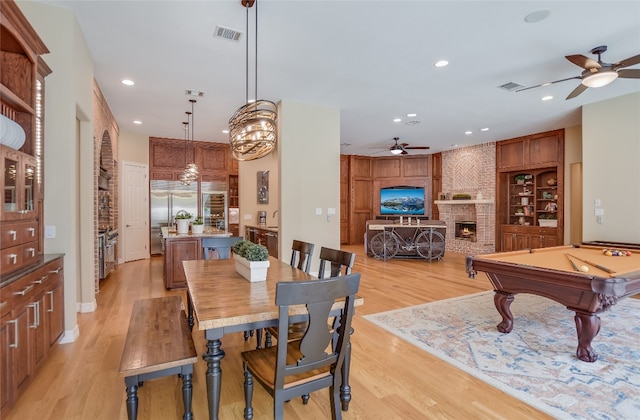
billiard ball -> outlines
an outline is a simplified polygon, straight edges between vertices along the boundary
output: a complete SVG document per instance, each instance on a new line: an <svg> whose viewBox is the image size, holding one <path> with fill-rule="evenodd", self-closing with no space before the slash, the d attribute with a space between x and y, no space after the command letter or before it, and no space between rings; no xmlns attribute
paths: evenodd
<svg viewBox="0 0 640 420"><path fill-rule="evenodd" d="M589 267L585 265L581 265L583 266L580 266L580 270L583 272L587 272L589 271Z"/></svg>

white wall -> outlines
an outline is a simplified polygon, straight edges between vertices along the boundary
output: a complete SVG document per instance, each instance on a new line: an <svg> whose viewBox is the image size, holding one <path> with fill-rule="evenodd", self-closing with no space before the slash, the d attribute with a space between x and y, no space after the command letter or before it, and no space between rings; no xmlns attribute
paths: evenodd
<svg viewBox="0 0 640 420"><path fill-rule="evenodd" d="M583 241L601 240L640 243L640 92L584 106L583 115ZM598 225L594 210L594 199L600 199L604 210L603 223Z"/></svg>
<svg viewBox="0 0 640 420"><path fill-rule="evenodd" d="M56 238L44 240L44 253L65 253L65 341L73 340L78 333L76 311L95 308L94 270L95 264L93 251L95 238L93 230L93 127L91 122L93 114L93 64L89 51L78 24L72 12L66 9L31 1L17 1L18 6L51 52L42 57L53 72L45 79L44 176L44 225L56 226Z"/></svg>
<svg viewBox="0 0 640 420"><path fill-rule="evenodd" d="M149 165L149 137L135 133L119 130L118 149L118 159L121 161L128 161Z"/></svg>
<svg viewBox="0 0 640 420"><path fill-rule="evenodd" d="M566 127L564 137L565 141L564 160L564 235L563 244L571 244L571 212L572 208L571 195L571 166L573 163L582 162L582 126Z"/></svg>
<svg viewBox="0 0 640 420"><path fill-rule="evenodd" d="M279 150L280 166L280 200L281 226L279 234L280 249L288 249L288 255L280 255L283 261L289 260L291 243L295 239L314 243L315 247L311 271L316 273L319 266L318 255L322 246L339 249L340 242L340 117L338 109L299 103L283 100L280 104L280 146ZM327 216L328 207L335 209L336 215ZM316 215L316 208L322 208L322 215Z"/></svg>

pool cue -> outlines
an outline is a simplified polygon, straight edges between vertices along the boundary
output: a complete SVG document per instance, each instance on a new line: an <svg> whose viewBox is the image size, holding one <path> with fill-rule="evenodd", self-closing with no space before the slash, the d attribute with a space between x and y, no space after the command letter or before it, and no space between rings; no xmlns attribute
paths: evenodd
<svg viewBox="0 0 640 420"><path fill-rule="evenodd" d="M567 254L574 258L585 263L593 266L597 268L610 274L612 274L616 272L608 268L594 263L577 257L573 255L569 254Z"/></svg>
<svg viewBox="0 0 640 420"><path fill-rule="evenodd" d="M571 258L571 256L567 253L565 253L565 255L571 264L575 271L581 272L581 271L577 265L575 264Z"/></svg>

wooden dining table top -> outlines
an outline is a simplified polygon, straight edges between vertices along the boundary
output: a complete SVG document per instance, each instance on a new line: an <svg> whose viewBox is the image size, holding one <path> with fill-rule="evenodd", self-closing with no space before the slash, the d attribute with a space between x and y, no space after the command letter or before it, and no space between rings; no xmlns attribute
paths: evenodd
<svg viewBox="0 0 640 420"><path fill-rule="evenodd" d="M316 277L272 257L269 257L270 265L268 269L266 281L250 282L236 272L234 259L201 260L183 261L183 265L187 281L188 288L198 329L205 330L245 324L254 322L278 320L278 307L275 303L276 286L277 282L317 280ZM302 306L291 308L291 314L306 314L306 309ZM363 305L363 299L358 296L355 301L355 305ZM335 309L341 308L341 302L336 302Z"/></svg>

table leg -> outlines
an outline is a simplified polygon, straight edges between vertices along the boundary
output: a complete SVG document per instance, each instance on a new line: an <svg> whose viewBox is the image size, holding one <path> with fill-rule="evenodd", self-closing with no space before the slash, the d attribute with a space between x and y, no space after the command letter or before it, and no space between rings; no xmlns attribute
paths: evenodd
<svg viewBox="0 0 640 420"><path fill-rule="evenodd" d="M187 317L189 325L191 330L193 330L194 322L193 310L193 306L191 298L189 291L187 291Z"/></svg>
<svg viewBox="0 0 640 420"><path fill-rule="evenodd" d="M206 378L209 413L209 420L218 420L220 400L221 387L222 371L219 364L226 354L221 348L221 343L220 339L211 339L207 341L207 348L206 352L203 356L203 358L207 363Z"/></svg>
<svg viewBox="0 0 640 420"><path fill-rule="evenodd" d="M514 298L514 294L499 292L501 291L496 291L494 297L494 303L496 308L501 316L503 320L497 326L498 331L504 333L508 333L512 331L513 325L513 316L510 310L510 306Z"/></svg>
<svg viewBox="0 0 640 420"><path fill-rule="evenodd" d="M576 354L579 359L586 362L594 362L599 358L591 346L592 339L598 334L601 324L601 319L596 314L579 312L577 310L575 317L574 317L577 331L578 343Z"/></svg>

